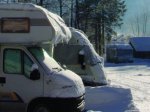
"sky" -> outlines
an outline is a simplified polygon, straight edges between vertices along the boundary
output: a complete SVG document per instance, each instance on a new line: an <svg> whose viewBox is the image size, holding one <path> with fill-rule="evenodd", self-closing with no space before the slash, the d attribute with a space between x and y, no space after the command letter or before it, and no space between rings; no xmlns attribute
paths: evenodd
<svg viewBox="0 0 150 112"><path fill-rule="evenodd" d="M135 23L134 22L136 21L136 17L138 16L139 17L139 21L142 22L142 13L145 12L148 14L150 11L149 4L150 6L150 0L125 0L127 10L124 17L123 16L124 22L124 23L122 27L118 32L118 33L122 33L126 35L133 35L133 33L132 29L131 31L131 24L133 24L133 23L135 24L133 25L132 26L135 28L133 29L136 30L136 26ZM150 33L148 31L148 27L147 30L147 31L145 35L150 36ZM147 27L150 25L150 21L147 21ZM142 23L140 23L140 26L142 32ZM143 35L142 33L139 35ZM134 33L135 35L137 33ZM149 18L150 20L150 15ZM135 32L137 31L134 31Z"/></svg>

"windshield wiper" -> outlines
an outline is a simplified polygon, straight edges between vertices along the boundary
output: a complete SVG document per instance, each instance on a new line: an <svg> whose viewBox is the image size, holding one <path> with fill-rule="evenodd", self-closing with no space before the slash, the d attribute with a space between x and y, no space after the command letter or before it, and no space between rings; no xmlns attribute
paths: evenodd
<svg viewBox="0 0 150 112"><path fill-rule="evenodd" d="M51 69L55 69L59 71L58 72L62 71L62 69L57 67Z"/></svg>

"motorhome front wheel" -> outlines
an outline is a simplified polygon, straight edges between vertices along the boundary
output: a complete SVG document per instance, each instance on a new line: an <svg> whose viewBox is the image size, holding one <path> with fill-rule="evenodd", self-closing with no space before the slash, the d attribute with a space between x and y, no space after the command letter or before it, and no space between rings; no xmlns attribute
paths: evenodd
<svg viewBox="0 0 150 112"><path fill-rule="evenodd" d="M26 112L53 112L49 109L51 108L45 103L41 101L39 102L32 102L28 108L28 111Z"/></svg>
<svg viewBox="0 0 150 112"><path fill-rule="evenodd" d="M33 110L30 111L32 112L53 112L51 111L50 110L47 105L43 104L37 104L39 105L35 105L33 109Z"/></svg>

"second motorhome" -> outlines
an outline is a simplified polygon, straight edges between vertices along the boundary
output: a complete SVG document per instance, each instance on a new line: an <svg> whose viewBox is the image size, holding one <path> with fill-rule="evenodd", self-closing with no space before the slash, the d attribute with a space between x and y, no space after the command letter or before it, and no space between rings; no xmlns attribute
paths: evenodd
<svg viewBox="0 0 150 112"><path fill-rule="evenodd" d="M104 59L97 54L93 46L88 39L87 35L83 32L80 30L74 28L70 28L72 34L72 38L70 39L68 43L62 43L55 46L54 53L54 58L63 65L66 65L68 68L81 76L85 85L93 85L91 86L100 85L106 85L107 83L106 75L104 71Z"/></svg>
<svg viewBox="0 0 150 112"><path fill-rule="evenodd" d="M46 10L39 6L31 4L0 4L0 23L1 27L0 32L0 112L12 111L17 112L19 108L18 105L20 105L24 108L26 112L80 112L84 110L84 97L85 91L82 80L78 75L71 71L63 68L51 57L48 54L43 48L42 46L45 42L49 42L55 44L66 40L68 41L71 36L70 30L68 28L60 17Z"/></svg>

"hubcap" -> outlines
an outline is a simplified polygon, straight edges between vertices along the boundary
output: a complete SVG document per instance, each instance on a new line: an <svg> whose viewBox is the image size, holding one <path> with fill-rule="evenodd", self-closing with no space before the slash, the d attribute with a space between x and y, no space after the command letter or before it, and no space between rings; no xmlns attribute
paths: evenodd
<svg viewBox="0 0 150 112"><path fill-rule="evenodd" d="M47 111L49 110L45 107L41 107L37 108L35 112L49 112L51 111Z"/></svg>

